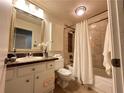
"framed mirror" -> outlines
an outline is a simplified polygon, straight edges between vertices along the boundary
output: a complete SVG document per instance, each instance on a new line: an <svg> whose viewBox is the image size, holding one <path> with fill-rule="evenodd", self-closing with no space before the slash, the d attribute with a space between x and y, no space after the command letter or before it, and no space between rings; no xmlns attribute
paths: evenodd
<svg viewBox="0 0 124 93"><path fill-rule="evenodd" d="M14 48L17 49L31 49L32 47L32 31L20 28L15 27L14 30L15 30L14 33Z"/></svg>
<svg viewBox="0 0 124 93"><path fill-rule="evenodd" d="M13 51L13 49L16 49L16 51L21 51L19 52L26 51L41 51L40 48L39 46L38 48L38 44L43 42L44 32L43 33L44 21L42 19L32 15L28 13L23 11L16 8L14 8L13 11L12 21L11 24L10 39L10 47L9 47L10 49L8 50Z"/></svg>

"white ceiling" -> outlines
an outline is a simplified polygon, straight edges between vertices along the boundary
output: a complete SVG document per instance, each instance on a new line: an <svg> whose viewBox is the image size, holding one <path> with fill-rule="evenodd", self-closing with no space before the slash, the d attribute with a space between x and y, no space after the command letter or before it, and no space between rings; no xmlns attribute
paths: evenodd
<svg viewBox="0 0 124 93"><path fill-rule="evenodd" d="M31 1L35 4L37 5L46 11L50 13L49 14L53 15L53 16L61 21L62 20L63 22L63 20L67 21L71 23L75 23L83 19L84 18L88 18L100 13L107 10L107 0L29 0ZM81 5L84 5L87 9L85 15L82 17L77 17L74 12L75 8L76 8Z"/></svg>

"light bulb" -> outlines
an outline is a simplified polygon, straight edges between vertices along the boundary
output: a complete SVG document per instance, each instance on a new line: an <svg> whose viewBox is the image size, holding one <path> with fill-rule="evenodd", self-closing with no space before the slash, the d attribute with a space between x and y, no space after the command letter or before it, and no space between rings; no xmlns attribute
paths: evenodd
<svg viewBox="0 0 124 93"><path fill-rule="evenodd" d="M22 10L27 11L28 7L27 8L26 1L24 0L16 0L15 4L15 8L16 7Z"/></svg>
<svg viewBox="0 0 124 93"><path fill-rule="evenodd" d="M82 6L81 6L77 8L76 9L75 11L76 15L81 16L85 13L86 9L86 7Z"/></svg>
<svg viewBox="0 0 124 93"><path fill-rule="evenodd" d="M36 10L35 5L31 4L29 4L29 8L31 13L34 14Z"/></svg>

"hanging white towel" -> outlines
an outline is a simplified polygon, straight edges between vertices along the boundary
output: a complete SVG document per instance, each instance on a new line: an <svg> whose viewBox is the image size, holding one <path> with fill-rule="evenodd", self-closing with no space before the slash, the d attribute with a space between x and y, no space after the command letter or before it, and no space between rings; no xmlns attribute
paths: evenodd
<svg viewBox="0 0 124 93"><path fill-rule="evenodd" d="M110 24L108 23L106 31L105 39L104 48L103 54L104 58L103 64L104 68L105 66L106 72L109 76L111 73L111 66L112 68L111 63L111 54L112 50L111 37Z"/></svg>
<svg viewBox="0 0 124 93"><path fill-rule="evenodd" d="M93 71L92 62L91 51L89 39L88 29L88 25L87 20L86 20L82 22L77 24L76 25L75 41L74 57L74 70L73 68L74 72L73 73L74 75L77 79L79 83L84 84L93 84Z"/></svg>

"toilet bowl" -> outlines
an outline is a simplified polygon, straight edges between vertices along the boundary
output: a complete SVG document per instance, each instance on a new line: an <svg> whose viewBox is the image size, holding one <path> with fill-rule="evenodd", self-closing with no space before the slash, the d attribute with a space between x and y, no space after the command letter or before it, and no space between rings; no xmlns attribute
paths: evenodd
<svg viewBox="0 0 124 93"><path fill-rule="evenodd" d="M59 79L57 82L62 88L64 88L68 86L69 82L70 80L71 82L71 75L72 75L71 71L64 68L62 68L57 71Z"/></svg>
<svg viewBox="0 0 124 93"><path fill-rule="evenodd" d="M70 63L70 65L65 66L73 73L73 67Z"/></svg>
<svg viewBox="0 0 124 93"><path fill-rule="evenodd" d="M59 77L64 80L66 81L70 81L71 79L71 75L72 75L71 71L64 68L62 68L57 71Z"/></svg>
<svg viewBox="0 0 124 93"><path fill-rule="evenodd" d="M60 58L56 61L55 62L55 68L58 78L57 84L61 85L59 86L63 88L64 88L68 86L69 82L71 79L72 72L69 70L64 68L64 59L62 57Z"/></svg>

